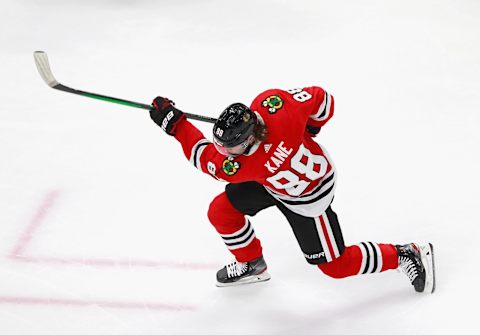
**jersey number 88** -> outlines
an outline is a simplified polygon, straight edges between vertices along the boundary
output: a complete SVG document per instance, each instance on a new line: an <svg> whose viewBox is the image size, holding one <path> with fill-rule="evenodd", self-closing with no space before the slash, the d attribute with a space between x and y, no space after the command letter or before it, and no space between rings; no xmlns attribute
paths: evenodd
<svg viewBox="0 0 480 335"><path fill-rule="evenodd" d="M312 181L322 178L326 173L328 165L328 162L324 156L312 154L303 144L301 144L298 151L292 158L290 162L291 169L304 176L306 180L301 179L298 175L289 170L283 170L268 178L266 180L270 183L277 189L286 191L290 196L298 196L302 194Z"/></svg>
<svg viewBox="0 0 480 335"><path fill-rule="evenodd" d="M304 92L302 88L297 88L293 89L290 89L286 91L291 94L292 94L294 99L299 102L304 102L310 100L312 97L313 96L309 93L305 91Z"/></svg>

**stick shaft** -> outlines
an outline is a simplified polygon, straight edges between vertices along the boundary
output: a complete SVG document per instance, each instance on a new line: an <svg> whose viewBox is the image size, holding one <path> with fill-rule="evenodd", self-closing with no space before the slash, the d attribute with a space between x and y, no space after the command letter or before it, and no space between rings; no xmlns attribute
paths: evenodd
<svg viewBox="0 0 480 335"><path fill-rule="evenodd" d="M108 96L71 88L60 83L54 77L49 64L47 54L42 51L34 51L34 57L37 68L41 76L48 86L55 89L66 92L95 99L128 106L147 110L151 110L153 107L149 105L128 100ZM189 119L212 123L216 123L216 119L209 117L195 114L185 113L185 116Z"/></svg>

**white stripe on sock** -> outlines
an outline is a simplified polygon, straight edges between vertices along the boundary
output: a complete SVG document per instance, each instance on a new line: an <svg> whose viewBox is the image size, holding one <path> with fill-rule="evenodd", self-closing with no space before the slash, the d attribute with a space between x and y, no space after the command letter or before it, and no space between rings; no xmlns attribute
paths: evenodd
<svg viewBox="0 0 480 335"><path fill-rule="evenodd" d="M374 263L373 254L373 250L372 246L368 243L365 243L366 246L368 251L369 257L369 267L366 272L367 273L371 273L373 271Z"/></svg>
<svg viewBox="0 0 480 335"><path fill-rule="evenodd" d="M367 252L362 244L358 244L357 246L359 247L362 255L362 260L359 272L356 274L358 275L362 274L364 270L366 265L366 261L368 256L367 257Z"/></svg>
<svg viewBox="0 0 480 335"><path fill-rule="evenodd" d="M229 234L220 234L221 237L227 237L225 238L231 237L242 234L248 227L249 223L247 218L245 216L245 223L243 227L237 231L233 233Z"/></svg>
<svg viewBox="0 0 480 335"><path fill-rule="evenodd" d="M377 266L376 273L381 272L381 270L383 266L383 259L381 250L378 244L376 243L371 242L371 243L375 248L377 252Z"/></svg>

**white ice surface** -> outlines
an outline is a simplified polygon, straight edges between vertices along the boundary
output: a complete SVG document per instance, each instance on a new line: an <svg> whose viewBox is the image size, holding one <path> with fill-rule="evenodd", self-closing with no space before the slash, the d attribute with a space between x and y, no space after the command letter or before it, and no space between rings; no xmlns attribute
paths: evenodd
<svg viewBox="0 0 480 335"><path fill-rule="evenodd" d="M480 141L480 2L472 0L340 1L261 1L181 0L177 1L81 0L0 0L0 335L198 334L478 334L479 268L478 264ZM146 112L58 92L47 87L37 73L32 54L34 50L47 50L55 77L67 86L148 103L157 95L169 96L184 111L216 117L227 104L237 101L250 102L261 90L320 84L336 97L336 115L318 137L334 158L340 176L334 206L339 215L347 245L367 241L394 243L429 240L436 246L438 285L435 295L417 295L404 275L395 271L339 281L330 279L305 262L287 223L275 209L265 210L253 219L257 235L261 238L272 278L268 283L220 290L214 286L215 270L231 258L206 218L209 201L225 186L196 171L184 158L178 143L161 132L150 120ZM195 122L209 137L211 125ZM11 258L16 247L23 259Z"/></svg>

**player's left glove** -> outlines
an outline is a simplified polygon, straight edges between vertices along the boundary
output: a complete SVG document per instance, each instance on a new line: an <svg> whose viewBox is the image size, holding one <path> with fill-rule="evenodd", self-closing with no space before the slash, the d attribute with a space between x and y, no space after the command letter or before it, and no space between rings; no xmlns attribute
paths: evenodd
<svg viewBox="0 0 480 335"><path fill-rule="evenodd" d="M153 121L159 126L168 134L173 136L176 132L176 128L185 118L185 114L181 111L175 107L173 102L167 98L161 97L157 97L153 100L152 105L155 109L150 110L150 116Z"/></svg>
<svg viewBox="0 0 480 335"><path fill-rule="evenodd" d="M320 131L322 129L319 127L315 127L307 124L306 128L311 137L316 137Z"/></svg>

